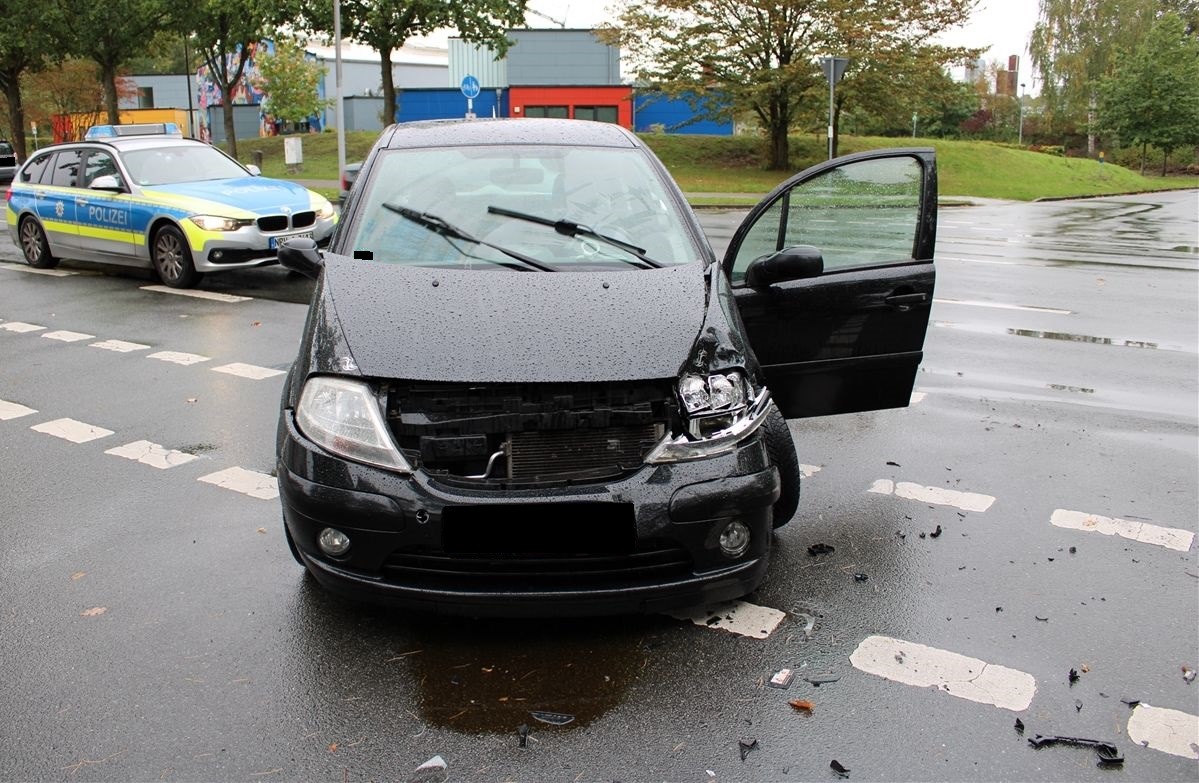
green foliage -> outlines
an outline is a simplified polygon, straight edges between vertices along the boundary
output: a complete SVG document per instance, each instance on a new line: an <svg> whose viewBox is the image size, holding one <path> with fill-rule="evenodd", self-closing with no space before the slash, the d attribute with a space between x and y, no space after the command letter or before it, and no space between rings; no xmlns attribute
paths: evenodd
<svg viewBox="0 0 1199 783"><path fill-rule="evenodd" d="M1117 58L1114 74L1101 83L1100 126L1115 135L1122 145L1153 145L1162 150L1167 158L1173 150L1183 146L1199 144L1199 40L1187 34L1183 20L1177 14L1167 14L1153 24L1145 38L1135 48L1121 53Z"/></svg>
<svg viewBox="0 0 1199 783"><path fill-rule="evenodd" d="M330 104L330 100L320 99L318 89L326 69L314 61L307 59L304 50L291 40L281 38L276 40L274 54L266 55L260 50L256 61L260 77L258 86L265 92L264 111L278 120L297 123L319 113Z"/></svg>

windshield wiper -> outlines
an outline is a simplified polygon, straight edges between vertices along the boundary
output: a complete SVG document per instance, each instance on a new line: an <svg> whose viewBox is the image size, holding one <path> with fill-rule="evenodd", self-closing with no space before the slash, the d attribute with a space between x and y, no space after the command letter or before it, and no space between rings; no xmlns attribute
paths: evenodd
<svg viewBox="0 0 1199 783"><path fill-rule="evenodd" d="M551 227L558 233L569 237L584 236L593 238L624 250L635 256L648 266L654 268L662 268L662 264L647 256L645 249L624 241L598 232L588 226L567 219L553 220L530 214L490 205L487 212L531 222Z"/></svg>
<svg viewBox="0 0 1199 783"><path fill-rule="evenodd" d="M526 255L474 237L461 229L449 223L439 216L390 203L384 202L383 207L444 237L462 240L494 249L535 269L546 272L554 272L558 270Z"/></svg>

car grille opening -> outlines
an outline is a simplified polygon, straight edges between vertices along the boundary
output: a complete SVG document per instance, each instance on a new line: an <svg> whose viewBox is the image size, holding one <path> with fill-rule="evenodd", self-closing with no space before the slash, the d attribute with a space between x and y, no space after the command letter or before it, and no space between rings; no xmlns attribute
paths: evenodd
<svg viewBox="0 0 1199 783"><path fill-rule="evenodd" d="M315 212L311 211L295 212L292 217L291 224L293 228L301 228L310 226L314 224L316 219Z"/></svg>
<svg viewBox="0 0 1199 783"><path fill-rule="evenodd" d="M394 384L388 391L388 421L401 449L419 459L420 466L432 475L454 480L469 480L497 487L560 481L583 483L611 480L640 469L645 456L668 430L673 404L673 384L667 381L620 384Z"/></svg>
<svg viewBox="0 0 1199 783"><path fill-rule="evenodd" d="M269 232L286 230L289 226L289 222L286 215L271 215L261 217L257 219L257 225L263 231Z"/></svg>

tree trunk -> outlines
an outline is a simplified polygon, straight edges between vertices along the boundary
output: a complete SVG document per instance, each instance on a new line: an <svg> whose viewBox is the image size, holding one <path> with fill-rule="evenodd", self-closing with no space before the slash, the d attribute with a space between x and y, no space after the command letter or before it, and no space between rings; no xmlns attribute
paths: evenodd
<svg viewBox="0 0 1199 783"><path fill-rule="evenodd" d="M1140 164L1140 173L1143 177L1145 173L1146 162L1147 146L1147 142L1144 142L1142 148Z"/></svg>
<svg viewBox="0 0 1199 783"><path fill-rule="evenodd" d="M779 171L790 170L788 126L786 122L777 122L769 130L771 143L769 169Z"/></svg>
<svg viewBox="0 0 1199 783"><path fill-rule="evenodd" d="M234 120L234 108L232 100L233 84L221 85L222 101L222 114L228 154L236 160L238 156Z"/></svg>
<svg viewBox="0 0 1199 783"><path fill-rule="evenodd" d="M115 125L120 123L118 99L115 81L116 75L116 65L102 65L101 70L101 77L103 85L105 104L107 113L108 123Z"/></svg>
<svg viewBox="0 0 1199 783"><path fill-rule="evenodd" d="M384 100L381 121L385 127L397 122L398 109L392 66L390 58L391 50L380 51L381 81Z"/></svg>
<svg viewBox="0 0 1199 783"><path fill-rule="evenodd" d="M23 107L19 82L19 78L4 79L4 92L8 107L8 119L13 136L12 141L18 160L23 161L28 158L26 142Z"/></svg>
<svg viewBox="0 0 1199 783"><path fill-rule="evenodd" d="M1168 164L1168 160L1170 152L1169 150L1163 150L1163 158L1162 175L1163 177L1167 176Z"/></svg>
<svg viewBox="0 0 1199 783"><path fill-rule="evenodd" d="M1096 136L1094 132L1096 104L1096 98L1092 94L1088 108L1087 121L1088 157L1095 158L1096 150Z"/></svg>
<svg viewBox="0 0 1199 783"><path fill-rule="evenodd" d="M832 157L836 158L839 154L839 121L842 110L842 99L838 96L834 103L834 110L832 120L832 127L833 131L832 142Z"/></svg>

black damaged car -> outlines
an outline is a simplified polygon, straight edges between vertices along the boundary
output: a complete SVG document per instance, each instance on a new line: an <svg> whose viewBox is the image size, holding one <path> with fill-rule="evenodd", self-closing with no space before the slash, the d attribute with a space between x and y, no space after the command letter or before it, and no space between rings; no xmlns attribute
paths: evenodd
<svg viewBox="0 0 1199 783"><path fill-rule="evenodd" d="M317 280L299 353L285 384L278 429L278 479L290 551L320 583L341 594L434 612L520 616L661 611L743 596L765 578L773 532L796 512L801 479L786 419L907 406L921 356L934 287L936 176L932 149L883 150L837 159L802 172L769 194L737 229L724 260L716 259L683 195L659 161L633 134L615 125L567 120L480 120L392 125L367 157L327 253L302 238L287 244L279 262Z"/></svg>

